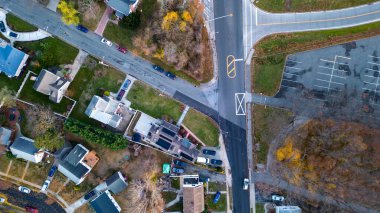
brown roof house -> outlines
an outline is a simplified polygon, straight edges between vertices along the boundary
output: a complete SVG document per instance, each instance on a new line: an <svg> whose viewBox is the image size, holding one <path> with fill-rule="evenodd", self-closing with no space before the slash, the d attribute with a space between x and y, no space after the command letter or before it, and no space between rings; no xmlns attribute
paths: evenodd
<svg viewBox="0 0 380 213"><path fill-rule="evenodd" d="M70 84L70 81L51 72L47 70L43 69L38 76L36 81L33 86L33 88L37 91L46 95L49 95L49 99L55 103L59 103L62 99L66 91Z"/></svg>
<svg viewBox="0 0 380 213"><path fill-rule="evenodd" d="M204 211L204 187L202 182L199 182L199 176L197 175L184 175L183 178L184 179L183 184L183 213L199 213Z"/></svg>

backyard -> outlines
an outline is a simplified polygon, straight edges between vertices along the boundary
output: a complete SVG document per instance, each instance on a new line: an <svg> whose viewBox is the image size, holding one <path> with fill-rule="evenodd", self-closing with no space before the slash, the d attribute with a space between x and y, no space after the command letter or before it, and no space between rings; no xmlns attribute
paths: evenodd
<svg viewBox="0 0 380 213"><path fill-rule="evenodd" d="M227 208L227 203L226 194L221 194L219 201L215 204L213 202L214 196L216 195L210 194L206 195L205 196L205 208L207 211L214 212L225 212Z"/></svg>
<svg viewBox="0 0 380 213"><path fill-rule="evenodd" d="M276 94L278 90L281 81L283 69L286 57L289 54L334 45L351 41L376 35L380 33L380 22L377 22L355 27L341 29L310 32L306 32L282 34L270 35L259 41L255 46L255 53L253 57L253 66L251 66L253 79L253 86L252 90L256 93L262 93L266 95L272 96Z"/></svg>
<svg viewBox="0 0 380 213"><path fill-rule="evenodd" d="M303 0L260 0L255 0L254 3L260 8L267 11L272 12L305 12L312 11L329 10L345 8L352 7L360 5L368 4L378 1L376 0L311 0L307 1Z"/></svg>
<svg viewBox="0 0 380 213"><path fill-rule="evenodd" d="M7 25L13 30L17 32L30 32L38 30L38 28L32 25L27 22L26 22L21 19L10 13L7 13L6 18Z"/></svg>

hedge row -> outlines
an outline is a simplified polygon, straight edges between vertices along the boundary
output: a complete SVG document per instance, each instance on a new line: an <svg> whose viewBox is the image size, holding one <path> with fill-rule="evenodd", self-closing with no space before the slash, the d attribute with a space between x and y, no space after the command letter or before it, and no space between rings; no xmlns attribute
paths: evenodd
<svg viewBox="0 0 380 213"><path fill-rule="evenodd" d="M128 141L120 134L113 133L109 131L91 126L91 125L87 124L71 118L67 119L64 125L64 129L69 132L70 132L77 136L81 137L87 141L90 142L96 143L104 146L113 150L118 150L126 148L128 144Z"/></svg>

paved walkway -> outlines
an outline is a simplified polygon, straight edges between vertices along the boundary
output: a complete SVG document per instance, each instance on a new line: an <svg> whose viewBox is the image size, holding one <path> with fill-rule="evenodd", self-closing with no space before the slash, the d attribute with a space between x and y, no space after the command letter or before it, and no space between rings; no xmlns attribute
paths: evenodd
<svg viewBox="0 0 380 213"><path fill-rule="evenodd" d="M101 20L100 20L96 29L94 32L99 35L102 36L105 29L109 20L109 18L113 11L112 8L108 7L107 7L102 16Z"/></svg>
<svg viewBox="0 0 380 213"><path fill-rule="evenodd" d="M23 173L21 177L21 178L23 181L28 170L30 163L30 161L27 161L27 163L24 169Z"/></svg>
<svg viewBox="0 0 380 213"><path fill-rule="evenodd" d="M69 66L71 70L70 77L71 81L73 81L81 66L84 62L86 58L88 55L89 54L80 49L78 54L75 59L73 64Z"/></svg>
<svg viewBox="0 0 380 213"><path fill-rule="evenodd" d="M76 209L89 202L90 200L91 199L87 200L86 200L85 201L84 196L82 197L70 205L70 206L66 209L71 210L67 212L72 212ZM104 182L100 184L93 189L95 191L97 191L97 193L103 192L103 191L107 190L107 186L106 182Z"/></svg>
<svg viewBox="0 0 380 213"><path fill-rule="evenodd" d="M8 36L9 32L13 32L8 26L6 22L6 14L9 13L5 10L1 8L0 9L0 21L3 21L6 29L6 32L1 32L2 34L12 42L17 41L31 41L38 40L51 36L51 34L47 33L47 32L40 29L36 30L38 31L30 32L14 32L17 33L18 35L18 37L16 38Z"/></svg>
<svg viewBox="0 0 380 213"><path fill-rule="evenodd" d="M165 208L168 208L174 205L180 201L180 196L181 195L177 194L176 198L165 205Z"/></svg>
<svg viewBox="0 0 380 213"><path fill-rule="evenodd" d="M190 107L186 105L185 108L182 113L177 123L178 126L180 126L185 118L187 113L190 108Z"/></svg>
<svg viewBox="0 0 380 213"><path fill-rule="evenodd" d="M51 10L55 12L56 12L58 4L59 4L60 0L50 0L47 6L46 7Z"/></svg>

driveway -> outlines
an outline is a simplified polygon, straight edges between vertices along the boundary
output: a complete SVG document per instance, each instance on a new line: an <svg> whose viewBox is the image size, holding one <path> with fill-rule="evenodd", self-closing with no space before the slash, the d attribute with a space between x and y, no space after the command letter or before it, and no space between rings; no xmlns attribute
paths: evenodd
<svg viewBox="0 0 380 213"><path fill-rule="evenodd" d="M38 40L51 36L50 34L45 31L38 29L37 31L31 32L16 32L11 30L8 26L6 22L6 15L8 12L3 9L0 8L0 21L3 21L5 25L6 31L7 32L1 32L3 35L11 41L13 42L16 41L31 41ZM18 36L18 38L10 37L9 34L8 36L9 32L15 32Z"/></svg>
<svg viewBox="0 0 380 213"><path fill-rule="evenodd" d="M210 177L210 180L213 182L226 182L226 178L225 174L221 174L213 171L208 170L204 168L196 166L191 164L187 164L184 168L185 169L185 173L190 174L197 174L197 173L201 176Z"/></svg>
<svg viewBox="0 0 380 213"><path fill-rule="evenodd" d="M23 192L18 191L18 186L12 184L11 188L4 189L2 188L0 189L0 193L5 195L6 197L7 195L7 201L12 204L20 207L23 208L28 205L35 207L41 212L45 212L58 213L65 212L63 208L56 202L49 199L46 195L42 193L38 193L33 191L29 194L21 193ZM2 180L0 180L0 184L8 185L9 183ZM52 204L47 204L47 200L51 200Z"/></svg>

